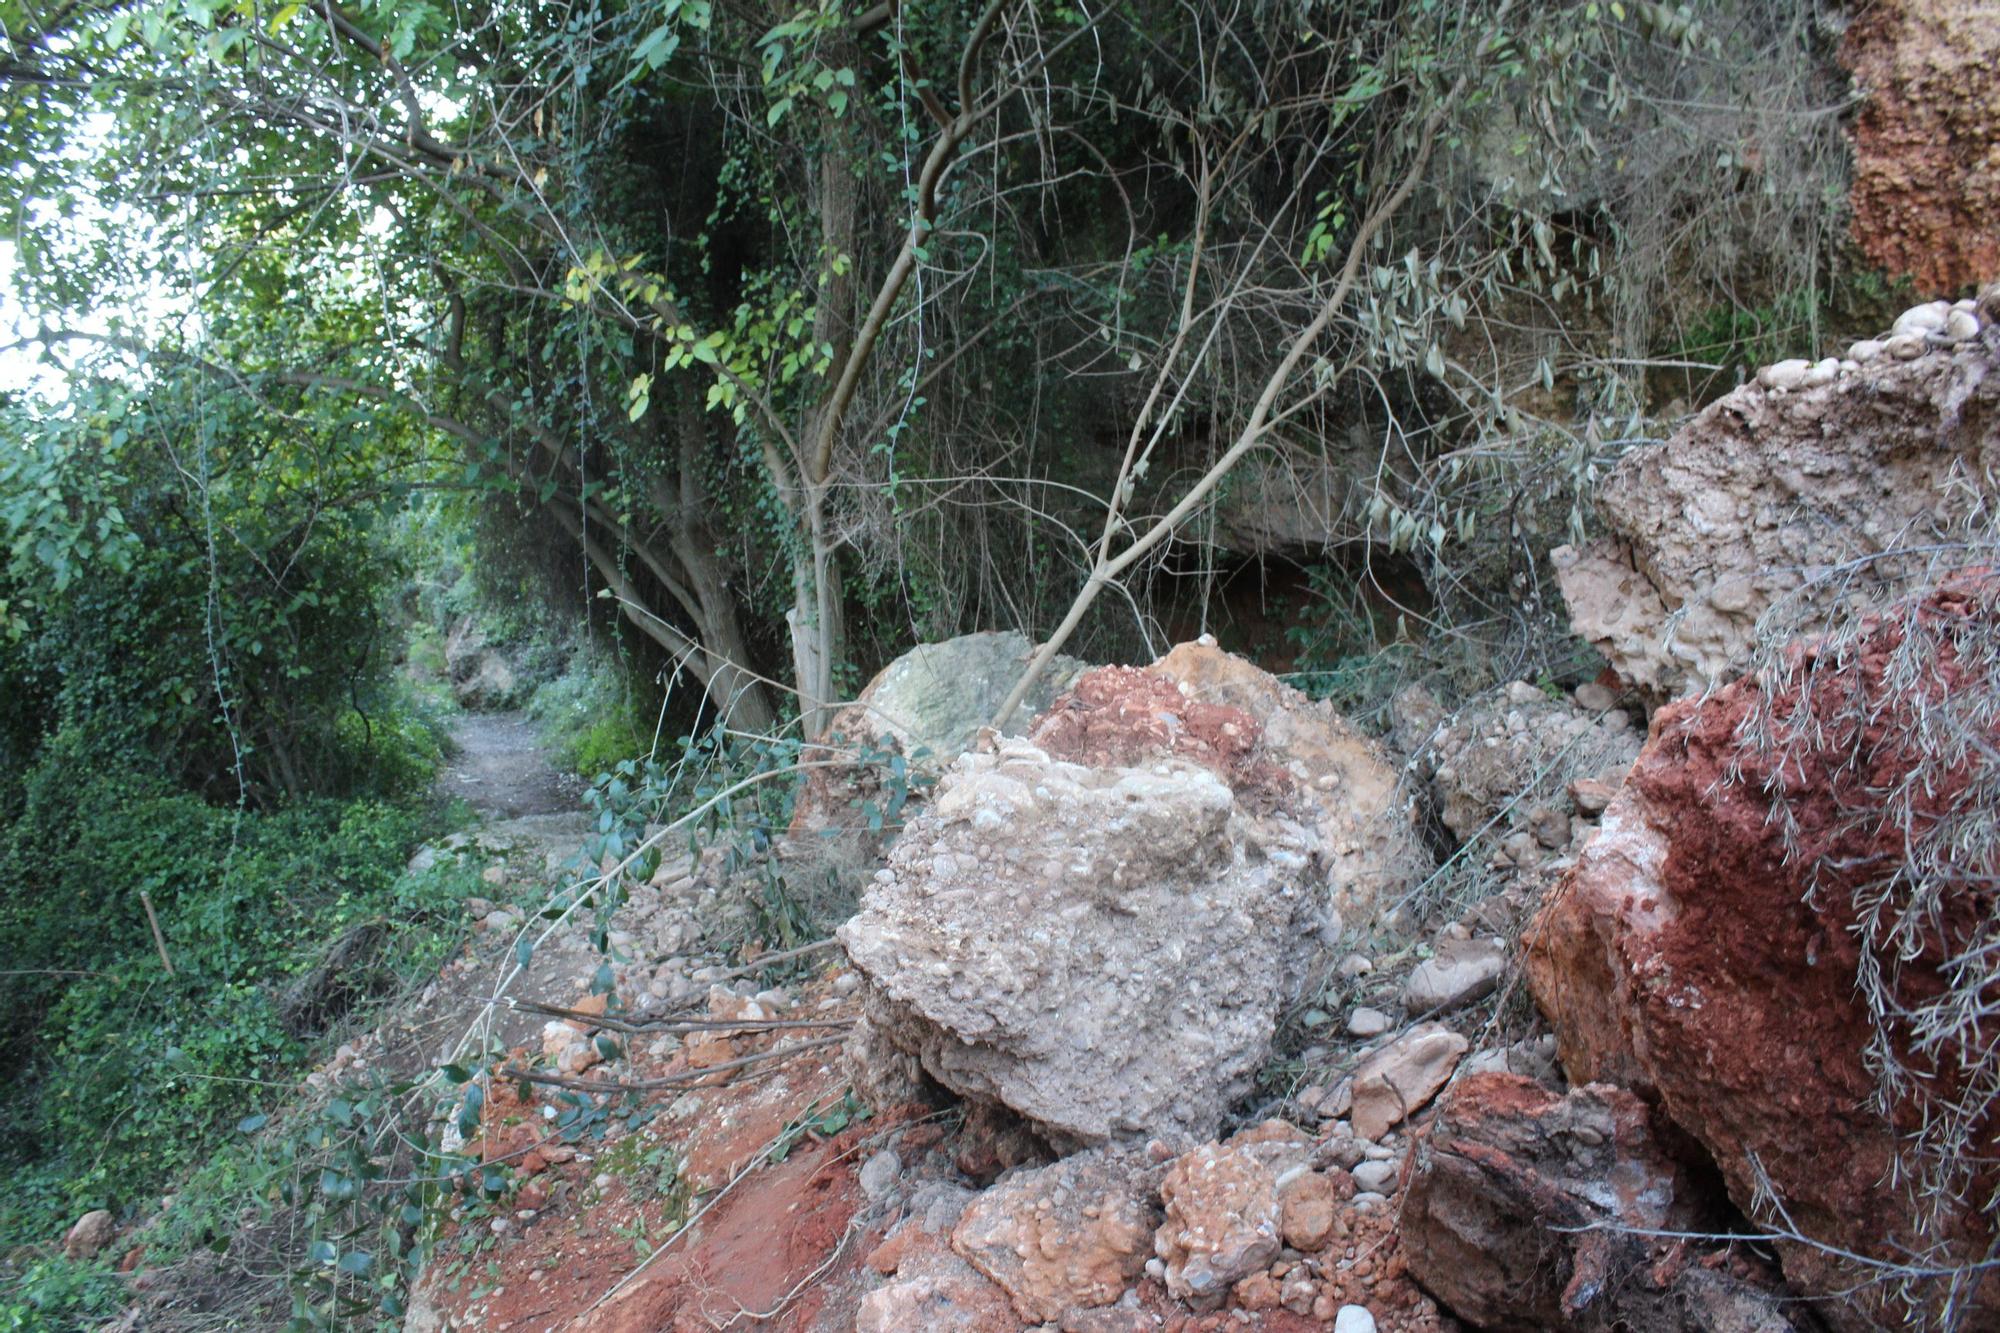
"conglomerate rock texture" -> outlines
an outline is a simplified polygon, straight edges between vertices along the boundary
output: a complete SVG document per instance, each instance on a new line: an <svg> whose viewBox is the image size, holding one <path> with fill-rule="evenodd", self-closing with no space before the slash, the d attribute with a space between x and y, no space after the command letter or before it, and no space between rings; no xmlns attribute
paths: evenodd
<svg viewBox="0 0 2000 1333"><path fill-rule="evenodd" d="M1416 833L1395 773L1378 751L1330 714L1214 649L1194 644L1152 669L1105 668L1086 676L1038 722L1031 741L999 739L991 751L962 756L875 876L839 939L872 985L857 1067L892 1068L896 1050L914 1055L927 1075L962 1095L1016 1110L1056 1143L1074 1146L1151 1136L1184 1143L1211 1136L1266 1059L1278 1016L1313 961L1338 938L1341 909L1368 903L1420 865Z"/></svg>
<svg viewBox="0 0 2000 1333"><path fill-rule="evenodd" d="M1620 460L1595 498L1608 535L1553 555L1576 631L1595 645L1622 678L1661 702L1724 680L1742 663L1762 616L1782 600L1786 630L1805 631L1879 597L1881 583L1922 572L1922 555L1887 557L1892 549L1918 547L1994 497L2000 462L2000 331L1990 327L1950 342L1937 312L1937 327L1853 349L1870 360L1775 366L1699 414L1663 445L1637 449Z"/></svg>
<svg viewBox="0 0 2000 1333"><path fill-rule="evenodd" d="M1890 1270L1917 1254L1944 1267L1984 1259L1994 1234L1979 1204L1993 1192L2000 1127L1988 1106L1965 1124L1966 1201L1911 1198L1902 1154L1918 1124L1903 1098L1885 1115L1867 1051L1888 1030L1898 1058L1949 1102L1984 1055L1977 1027L1932 1031L1920 1050L1906 1028L1884 1029L1858 993L1867 968L1893 1008L1911 1014L1952 986L1959 960L1988 950L1999 893L1991 840L1978 837L2000 741L1999 709L1970 709L1961 745L1913 744L1948 699L1990 698L2000 623L2000 578L1977 572L1861 624L1839 642L1795 648L1783 668L1662 709L1631 775L1569 877L1544 905L1526 937L1529 986L1558 1033L1560 1056L1572 1083L1608 1081L1641 1091L1707 1151L1740 1209L1765 1226L1791 1227L1818 1244L1779 1242L1786 1275L1837 1327L1860 1330L1889 1319ZM1904 916L1895 947L1865 943L1859 925L1878 896L1898 892L1889 869L1909 863L1913 839L1935 820L1956 818L1969 835L1963 852L1926 886L1936 905ZM2000 1280L1989 1275L1973 1294L1975 1323L2000 1321ZM1929 645L1916 672L1897 651L1919 633ZM1908 794L1907 817L1893 815L1895 794ZM1745 736L1760 731L1779 743L1753 746ZM1839 1250L1875 1261L1850 1264Z"/></svg>
<svg viewBox="0 0 2000 1333"><path fill-rule="evenodd" d="M2000 65L2000 11L1988 0L1877 0L1855 8L1839 55L1864 97L1850 131L1855 157L1851 231L1870 261L1894 275L1908 275L1926 296L1947 296L2000 270L2000 104L1992 94L1993 69Z"/></svg>
<svg viewBox="0 0 2000 1333"><path fill-rule="evenodd" d="M948 775L931 807L912 824L838 936L877 991L871 1019L895 1044L916 1051L926 1072L950 1089L1010 1106L1062 1140L1085 1144L1150 1134L1184 1138L1210 1135L1266 1056L1300 910L1314 897L1311 837L1297 824L1240 813L1226 782L1186 761L1161 760L1146 768L1090 768L1056 761L1024 741L1002 740L995 754L966 755Z"/></svg>

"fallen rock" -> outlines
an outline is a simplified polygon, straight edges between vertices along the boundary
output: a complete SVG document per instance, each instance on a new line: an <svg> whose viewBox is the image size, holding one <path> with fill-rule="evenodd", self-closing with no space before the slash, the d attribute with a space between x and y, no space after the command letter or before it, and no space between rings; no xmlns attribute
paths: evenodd
<svg viewBox="0 0 2000 1333"><path fill-rule="evenodd" d="M902 1225L912 1231L902 1252L897 1256L894 1280L862 1297L854 1322L855 1333L996 1333L1021 1327L1005 1292L950 1249L924 1233L911 1219Z"/></svg>
<svg viewBox="0 0 2000 1333"><path fill-rule="evenodd" d="M1962 479L2000 475L2000 357L1980 339L1929 351L1919 335L1898 335L1913 342L1910 361L1875 360L1827 385L1784 393L1748 384L1708 407L1662 445L1635 449L1621 458L1594 498L1608 534L1580 548L1562 547L1552 554L1576 632L1598 648L1621 678L1660 702L1724 681L1739 667L1761 617L1782 601L1786 617L1806 633L1881 601L1883 588L1925 573L1925 543L1993 495ZM1884 554L1900 544L1920 548L1908 557ZM1853 570L1849 577L1824 578L1835 567Z"/></svg>
<svg viewBox="0 0 2000 1333"><path fill-rule="evenodd" d="M1334 1320L1333 1333L1376 1333L1377 1323L1372 1313L1365 1307L1353 1305L1339 1307Z"/></svg>
<svg viewBox="0 0 2000 1333"><path fill-rule="evenodd" d="M492 643L474 617L467 615L454 622L447 636L444 649L447 677L458 703L469 710L494 710L512 707L520 701L521 685L518 675L502 651Z"/></svg>
<svg viewBox="0 0 2000 1333"><path fill-rule="evenodd" d="M1522 1077L1485 1073L1460 1079L1415 1147L1415 1162L1401 1211L1402 1248L1412 1276L1452 1311L1478 1328L1603 1333L1772 1333L1793 1328L1771 1284L1745 1280L1719 1265L1724 1249L1647 1233L1704 1231L1716 1222L1657 1140L1644 1102L1629 1092L1596 1083L1559 1096Z"/></svg>
<svg viewBox="0 0 2000 1333"><path fill-rule="evenodd" d="M1162 1214L1151 1198L1158 1168L1150 1168L1143 1151L1102 1149L1079 1153L1047 1167L1017 1171L985 1191L967 1207L951 1237L956 1252L1007 1292L1017 1314L1027 1324L1058 1320L1070 1309L1103 1307L1116 1300L1142 1274Z"/></svg>
<svg viewBox="0 0 2000 1333"><path fill-rule="evenodd" d="M1036 727L1032 743L1009 739L959 760L877 874L839 937L872 986L866 1002L870 1040L917 1055L927 1075L963 1096L1002 1104L1026 1116L1053 1142L1074 1147L1145 1135L1182 1143L1208 1138L1265 1061L1279 1011L1334 941L1343 904L1364 904L1422 864L1410 811L1386 758L1336 718L1239 661L1197 644L1177 650L1156 669L1105 668L1087 675ZM1270 726L1235 702L1265 709Z"/></svg>
<svg viewBox="0 0 2000 1333"><path fill-rule="evenodd" d="M1330 1237L1341 1200L1340 1193L1333 1180L1322 1173L1309 1171L1294 1175L1279 1188L1281 1234L1286 1245L1303 1253L1311 1253L1322 1249Z"/></svg>
<svg viewBox="0 0 2000 1333"><path fill-rule="evenodd" d="M828 746L817 757L901 756L914 783L903 794L915 800L895 810L898 794L884 782L884 770L876 763L810 771L795 804L789 834L796 853L817 856L834 854L873 859L923 803L921 785L935 778L968 749L1004 701L1036 647L1017 631L975 633L913 648L880 670L852 703L838 712L828 727ZM1016 719L1025 726L1088 669L1084 662L1058 655L1022 705ZM885 826L872 830L870 804Z"/></svg>
<svg viewBox="0 0 2000 1333"><path fill-rule="evenodd" d="M1894 1321L1881 1268L1845 1260L1825 1245L1892 1267L1914 1254L1943 1267L1984 1258L1994 1237L1991 1218L1934 1190L1920 1208L1901 1184L1919 1159L1898 1156L1925 1122L1919 1108L1899 1099L1892 1116L1879 1109L1875 1059L1888 1050L1945 1104L1964 1071L1986 1059L1977 1040L1934 1015L1940 1044L1922 1053L1900 1027L1885 1047L1859 991L1865 978L1913 1017L1951 990L1946 961L1979 947L1992 912L1992 871L1957 856L1925 885L1935 902L1905 953L1881 936L1863 952L1865 908L1910 853L1906 833L1948 813L1976 776L1992 791L1993 719L1947 724L1942 714L1991 695L1981 658L1959 656L2000 636L2000 583L1988 574L1951 581L1922 599L1865 622L1836 649L1799 648L1779 667L1661 711L1646 749L1570 876L1545 904L1525 938L1531 992L1554 1027L1571 1082L1613 1081L1645 1092L1716 1161L1736 1203L1756 1223L1785 1225L1765 1201L1776 1197L1792 1227L1822 1245L1778 1242L1787 1277L1805 1293L1828 1297L1821 1313L1836 1327L1856 1329ZM1964 1124L1971 1175L1958 1198L1987 1199L2000 1183L2000 1129L1989 1104ZM1962 1293L1973 1322L2000 1322L2000 1278ZM1916 738L1978 730L1987 737L1953 753L1933 751L1917 775ZM1916 791L1919 811L1906 818L1884 816L1884 793ZM1942 1296L1919 1282L1911 1289L1919 1307ZM1782 743L1765 750L1743 737L1775 734Z"/></svg>
<svg viewBox="0 0 2000 1333"><path fill-rule="evenodd" d="M1451 1076L1460 1058L1470 1048L1467 1039L1436 1022L1417 1026L1363 1060L1351 1077L1351 1123L1356 1134L1372 1141L1426 1105Z"/></svg>
<svg viewBox="0 0 2000 1333"><path fill-rule="evenodd" d="M1055 1136L1083 1145L1148 1134L1185 1140L1210 1134L1264 1061L1298 940L1295 916L1310 901L1311 837L1294 822L1258 820L1238 808L1228 785L1211 771L1177 760L1142 768L1089 768L1057 761L1025 742L1008 740L994 754L965 755L893 852L838 938L873 985L867 1011L876 1033L919 1056L925 1072L951 1090L1010 1106Z"/></svg>
<svg viewBox="0 0 2000 1333"><path fill-rule="evenodd" d="M1220 1301L1234 1284L1267 1267L1277 1256L1282 1244L1281 1210L1276 1174L1248 1149L1211 1143L1184 1154L1169 1167L1161 1187L1166 1216L1155 1237L1156 1252L1165 1264L1165 1285L1172 1296L1210 1305Z"/></svg>
<svg viewBox="0 0 2000 1333"><path fill-rule="evenodd" d="M107 1209L96 1209L83 1214L69 1229L64 1238L63 1249L65 1257L77 1261L93 1258L115 1238L117 1228L113 1214Z"/></svg>
<svg viewBox="0 0 2000 1333"><path fill-rule="evenodd" d="M1412 1015L1443 1012L1461 1007L1491 994L1507 969L1507 953L1500 943L1489 938L1447 942L1430 958L1414 967L1405 982L1404 1009Z"/></svg>
<svg viewBox="0 0 2000 1333"><path fill-rule="evenodd" d="M1400 1165L1392 1160L1372 1160L1361 1163L1352 1170L1351 1175L1358 1190L1380 1194L1385 1196L1393 1192L1400 1172Z"/></svg>
<svg viewBox="0 0 2000 1333"><path fill-rule="evenodd" d="M1345 1028L1349 1035L1365 1039L1381 1035L1389 1029L1391 1021L1388 1015L1375 1008L1363 1006L1355 1009L1350 1013Z"/></svg>

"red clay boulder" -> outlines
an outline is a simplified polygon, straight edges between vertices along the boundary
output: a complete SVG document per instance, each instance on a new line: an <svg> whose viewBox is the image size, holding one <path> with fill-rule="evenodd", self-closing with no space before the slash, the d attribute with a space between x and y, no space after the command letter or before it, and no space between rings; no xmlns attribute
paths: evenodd
<svg viewBox="0 0 2000 1333"><path fill-rule="evenodd" d="M1910 1280L1898 1265L1960 1266L1988 1255L1994 1222L1980 1207L2000 1185L1990 1081L2000 1058L1974 1026L1951 1023L1939 997L1991 994L1996 983L1953 969L1994 957L2000 894L1991 834L2000 783L2000 709L1991 708L2000 631L2000 578L1965 576L1790 655L1771 671L1662 710L1628 782L1606 811L1600 833L1538 915L1526 938L1529 986L1558 1033L1560 1056L1572 1082L1625 1083L1653 1101L1719 1165L1735 1203L1759 1225L1808 1238L1778 1244L1787 1276L1843 1330L1901 1322L1891 1302L1970 1302L1974 1324L2000 1327L2000 1278L1963 1290ZM1913 1202L1907 1180L1926 1165L1912 1138L1956 1102L1971 1105L1957 1159L1973 1165L1956 1187ZM1908 1070L1927 1105L1882 1096L1876 1070L1885 1056ZM1870 991L1924 1026L1923 1040L1899 1019L1878 1023L1863 995ZM1947 827L1961 834L1941 856L1925 842ZM1921 885L1896 877L1930 857Z"/></svg>

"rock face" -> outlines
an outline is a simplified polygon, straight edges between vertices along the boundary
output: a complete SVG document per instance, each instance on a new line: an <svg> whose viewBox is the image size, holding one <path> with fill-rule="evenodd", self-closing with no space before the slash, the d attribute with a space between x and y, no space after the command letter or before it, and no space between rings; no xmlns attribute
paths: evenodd
<svg viewBox="0 0 2000 1333"><path fill-rule="evenodd" d="M1946 960L1980 947L1991 931L1994 869L1970 846L1932 884L1935 913L1908 919L1906 955L1860 941L1864 904L1908 853L1907 835L1971 798L1974 823L1990 800L1995 730L1916 776L1909 737L1939 717L1944 700L1985 697L1990 645L2000 636L2000 585L1988 574L1952 583L1894 614L1863 622L1840 650L1795 650L1786 667L1659 712L1645 751L1571 875L1543 907L1527 937L1529 985L1558 1033L1562 1061L1573 1082L1612 1081L1643 1091L1715 1159L1739 1208L1767 1226L1779 1220L1759 1199L1773 1194L1802 1235L1888 1263L1915 1252L1947 1264L1985 1256L1992 1227L1975 1206L1933 1196L1922 1212L1898 1183L1897 1153L1918 1123L1904 1102L1893 1119L1877 1110L1869 1050L1878 1030L1857 991L1866 976L1914 1015L1951 987ZM1780 1244L1787 1277L1810 1294L1856 1293L1825 1305L1828 1322L1856 1330L1890 1318L1879 1273L1811 1245ZM1941 1021L1929 1055L1896 1034L1889 1048L1943 1099L1984 1055L1967 1033ZM1971 1199L1987 1199L1995 1186L1996 1126L1990 1105L1967 1125ZM1909 788L1922 799L1910 820L1874 817L1886 794ZM2000 1281L1990 1277L1972 1295L1976 1322L2000 1320ZM1745 721L1793 741L1769 752L1741 742ZM1899 649L1921 633L1929 668L1906 671Z"/></svg>
<svg viewBox="0 0 2000 1333"><path fill-rule="evenodd" d="M855 700L835 716L827 731L840 752L881 751L901 755L917 778L934 778L965 752L1001 705L1035 648L1017 631L979 632L911 649L878 672ZM890 802L877 769L859 768L813 770L796 804L791 829L794 839L850 843L857 854L877 854L886 839L870 828L866 802L885 810ZM1040 713L1088 667L1076 659L1058 655L1016 715L1025 722Z"/></svg>
<svg viewBox="0 0 2000 1333"><path fill-rule="evenodd" d="M1921 545L1977 504L1979 487L1962 479L2000 476L2000 357L1986 331L1952 343L1942 326L1958 311L1939 315L1937 330L1909 334L1912 361L1886 356L1837 372L1828 382L1791 389L1746 385L1709 407L1662 446L1634 450L1615 467L1595 500L1609 534L1581 548L1559 548L1554 557L1575 630L1598 648L1622 678L1664 701L1724 680L1739 662L1760 616L1781 599L1804 602L1786 613L1808 631L1836 612L1874 601L1880 582L1917 573L1919 558L1875 559L1892 546ZM1848 566L1855 577L1807 584L1810 574Z"/></svg>
<svg viewBox="0 0 2000 1333"><path fill-rule="evenodd" d="M1047 1167L1014 1172L980 1195L964 1212L951 1239L954 1250L1004 1290L1024 1324L1060 1320L1067 1311L1111 1305L1140 1276L1151 1253L1160 1214L1143 1150L1100 1150L1082 1152Z"/></svg>
<svg viewBox="0 0 2000 1333"><path fill-rule="evenodd" d="M1704 1230L1712 1223L1692 1194L1689 1180L1659 1145L1643 1101L1628 1091L1593 1083L1560 1096L1519 1075L1492 1073L1461 1078L1418 1143L1401 1213L1404 1252L1412 1275L1452 1311L1478 1328L1540 1333L1547 1329L1630 1333L1776 1333L1793 1328L1769 1288L1726 1266L1727 1253L1643 1232Z"/></svg>
<svg viewBox="0 0 2000 1333"><path fill-rule="evenodd" d="M1852 233L1871 262L1895 275L1909 275L1926 294L1943 295L2000 271L2000 229L1992 224L2000 209L2000 112L1991 95L1990 73L2000 62L2000 16L1986 0L1883 0L1857 10L1842 42L1840 58L1866 96L1850 130L1855 156Z"/></svg>
<svg viewBox="0 0 2000 1333"><path fill-rule="evenodd" d="M1031 1119L1055 1143L1076 1146L1151 1135L1182 1143L1209 1137L1265 1060L1277 1017L1313 959L1329 948L1341 908L1367 902L1411 873L1417 840L1392 770L1362 738L1263 674L1200 646L1178 650L1152 671L1108 667L1085 677L1035 728L1033 743L1013 739L959 759L866 890L859 913L838 932L852 959L873 984L866 1027L870 1043L916 1054L926 1074L964 1096L1005 1106ZM1229 698L1266 709L1267 722Z"/></svg>

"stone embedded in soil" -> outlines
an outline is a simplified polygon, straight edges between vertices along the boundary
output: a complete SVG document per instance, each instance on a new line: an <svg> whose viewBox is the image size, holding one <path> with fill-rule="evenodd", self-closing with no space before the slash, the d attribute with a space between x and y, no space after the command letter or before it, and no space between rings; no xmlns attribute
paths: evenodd
<svg viewBox="0 0 2000 1333"><path fill-rule="evenodd" d="M985 1191L966 1208L951 1236L955 1251L1006 1291L1022 1321L1033 1323L1057 1320L1069 1309L1101 1307L1115 1301L1142 1274L1161 1215L1152 1198L1156 1172L1141 1149L1101 1149L1079 1153L1047 1167L1018 1170Z"/></svg>
<svg viewBox="0 0 2000 1333"><path fill-rule="evenodd" d="M85 1260L93 1257L106 1247L116 1235L116 1222L112 1213L105 1209L96 1209L82 1215L65 1234L63 1248L64 1256L73 1260Z"/></svg>
<svg viewBox="0 0 2000 1333"><path fill-rule="evenodd" d="M1349 1035L1362 1038L1372 1038L1386 1032L1392 1024L1389 1016L1378 1009L1363 1006L1357 1008L1350 1013L1346 1025L1346 1030Z"/></svg>
<svg viewBox="0 0 2000 1333"><path fill-rule="evenodd" d="M1366 1161L1355 1167L1351 1174L1358 1190L1386 1195L1394 1191L1401 1164L1392 1160Z"/></svg>
<svg viewBox="0 0 2000 1333"><path fill-rule="evenodd" d="M1425 1106L1449 1078L1469 1046L1467 1039L1436 1022L1417 1026L1363 1060L1351 1077L1351 1123L1358 1137L1378 1141L1385 1132Z"/></svg>

